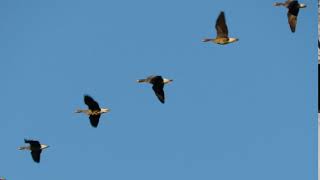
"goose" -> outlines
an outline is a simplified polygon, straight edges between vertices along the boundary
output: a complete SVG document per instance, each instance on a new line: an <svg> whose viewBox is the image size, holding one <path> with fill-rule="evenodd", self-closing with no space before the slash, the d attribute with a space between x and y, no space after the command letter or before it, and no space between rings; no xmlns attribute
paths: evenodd
<svg viewBox="0 0 320 180"><path fill-rule="evenodd" d="M287 17L288 15L288 22L292 33L294 33L296 28L297 20L297 18L299 11L300 8L305 8L307 7L306 4L299 3L297 0L287 0L287 1L283 3L279 2L277 2L272 5L277 6L283 6L287 8L288 8Z"/></svg>
<svg viewBox="0 0 320 180"><path fill-rule="evenodd" d="M88 115L91 123L92 127L97 128L101 114L106 113L110 111L110 109L106 108L100 108L98 103L90 96L88 95L84 95L84 102L88 107L88 109L84 110L80 109L76 110L76 113L84 113Z"/></svg>
<svg viewBox="0 0 320 180"><path fill-rule="evenodd" d="M225 15L223 11L221 11L216 21L215 27L217 32L217 34L216 38L212 39L213 38L206 38L201 41L206 42L213 42L217 44L224 45L235 42L239 40L238 38L232 38L228 37L228 28L226 24Z"/></svg>
<svg viewBox="0 0 320 180"><path fill-rule="evenodd" d="M35 162L38 163L40 162L40 155L43 149L45 149L49 147L49 146L44 144L40 144L40 142L35 140L31 140L25 139L24 141L25 143L29 143L29 145L28 146L24 146L17 148L20 150L30 150L31 152L32 157Z"/></svg>
<svg viewBox="0 0 320 180"><path fill-rule="evenodd" d="M164 91L163 89L165 84L171 83L174 80L163 78L162 77L162 76L157 75L155 76L150 76L145 79L140 79L136 81L139 83L149 83L153 85L152 88L156 95L160 101L160 102L164 104L165 102L165 96Z"/></svg>

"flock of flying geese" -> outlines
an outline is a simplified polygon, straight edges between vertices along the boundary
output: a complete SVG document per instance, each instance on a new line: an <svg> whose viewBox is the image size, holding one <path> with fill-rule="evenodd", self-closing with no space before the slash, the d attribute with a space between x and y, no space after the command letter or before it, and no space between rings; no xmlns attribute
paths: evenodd
<svg viewBox="0 0 320 180"><path fill-rule="evenodd" d="M99 104L92 97L88 95L84 95L84 102L88 107L88 109L82 109L76 110L76 113L83 113L89 116L90 122L92 127L97 128L99 121L101 115L110 111L110 109L106 108L100 108ZM226 24L225 16L224 12L221 12L218 17L216 21L215 27L217 32L216 38L209 38L203 39L203 42L212 42L217 44L224 45L238 41L238 38L232 38L228 36L228 28ZM172 82L174 80L164 78L161 76L149 76L148 78L142 79L137 80L138 83L147 83L152 84L152 88L155 94L161 103L165 103L164 85ZM288 0L283 3L274 3L274 6L285 6L288 10L287 14L288 18L288 22L291 30L293 33L296 30L297 18L300 8L304 8L307 6L304 4L302 4L295 0ZM40 155L43 149L50 147L48 145L42 144L38 141L25 139L24 142L30 145L20 147L17 149L22 150L27 150L31 151L32 158L35 162L40 163Z"/></svg>

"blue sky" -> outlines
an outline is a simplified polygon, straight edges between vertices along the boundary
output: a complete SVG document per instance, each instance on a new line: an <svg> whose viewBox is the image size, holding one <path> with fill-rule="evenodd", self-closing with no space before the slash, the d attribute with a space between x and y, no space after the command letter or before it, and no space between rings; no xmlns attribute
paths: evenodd
<svg viewBox="0 0 320 180"><path fill-rule="evenodd" d="M271 0L259 1L204 0L200 1L164 0L159 1L141 0L132 1L126 0L55 0L47 1L1 0L0 5L0 40L1 114L0 129L1 151L0 175L10 180L32 179L37 180L69 179L156 180L196 180L229 180L234 179L253 180L288 179L293 180L316 179L317 169L317 120L317 1L302 1L309 6L300 11L296 33L292 34L287 23L286 9L273 7ZM90 94L104 107L110 108L111 112L102 116L98 129L91 128L87 116L73 113L75 109L87 107L83 104L83 94ZM239 42L225 46L201 42L202 38L215 36L214 25L216 18L221 10L225 11L230 37L240 38ZM166 101L164 105L157 100L149 85L136 84L135 80L155 73L175 80L165 87ZM16 150L23 144L23 138L33 138L51 146L43 152L40 164L33 163L29 153Z"/></svg>

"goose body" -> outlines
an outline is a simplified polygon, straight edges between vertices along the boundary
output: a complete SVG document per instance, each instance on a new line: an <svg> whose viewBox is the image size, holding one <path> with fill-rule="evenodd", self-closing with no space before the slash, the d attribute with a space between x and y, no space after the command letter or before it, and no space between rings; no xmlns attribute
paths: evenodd
<svg viewBox="0 0 320 180"><path fill-rule="evenodd" d="M153 85L152 88L155 93L155 94L161 103L165 103L165 96L164 91L163 89L165 84L171 83L174 80L163 78L162 76L158 76L159 75L155 76L150 76L145 79L140 79L136 81L139 83L149 83Z"/></svg>
<svg viewBox="0 0 320 180"><path fill-rule="evenodd" d="M235 42L239 40L238 38L234 38L228 37L228 28L226 24L225 16L224 12L220 12L220 13L216 21L216 25L215 26L217 33L217 34L216 38L207 38L203 39L203 42L212 42L217 44L224 45Z"/></svg>
<svg viewBox="0 0 320 180"><path fill-rule="evenodd" d="M76 110L76 113L83 113L89 116L91 126L96 128L98 126L99 122L99 121L101 114L106 113L110 111L110 109L106 108L100 108L99 104L90 96L88 95L84 95L84 101L85 103L88 107L88 109L80 109Z"/></svg>
<svg viewBox="0 0 320 180"><path fill-rule="evenodd" d="M288 0L285 2L278 2L274 3L274 6L283 6L287 8L288 8L287 16L288 18L288 22L292 33L294 33L296 29L297 19L299 11L300 8L304 8L307 6L304 4L300 3L296 0Z"/></svg>
<svg viewBox="0 0 320 180"><path fill-rule="evenodd" d="M17 148L20 150L27 150L31 151L31 153L33 160L37 163L41 162L40 161L40 155L43 149L45 149L49 147L49 146L44 144L40 144L40 142L35 140L29 140L25 139L24 141L29 144L28 146L24 146Z"/></svg>

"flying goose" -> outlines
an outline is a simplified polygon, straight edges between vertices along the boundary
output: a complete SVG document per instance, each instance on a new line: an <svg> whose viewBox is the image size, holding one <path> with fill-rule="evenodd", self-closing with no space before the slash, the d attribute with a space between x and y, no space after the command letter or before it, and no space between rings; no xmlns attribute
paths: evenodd
<svg viewBox="0 0 320 180"><path fill-rule="evenodd" d="M84 113L88 115L90 120L91 125L96 128L98 125L101 114L106 113L110 111L110 109L106 108L100 108L98 103L90 96L88 95L84 95L84 101L85 103L88 107L88 109L84 110L80 109L75 111L77 112L75 113Z"/></svg>
<svg viewBox="0 0 320 180"><path fill-rule="evenodd" d="M298 3L298 1L294 0L287 0L286 2L282 3L278 2L274 3L274 6L283 6L287 8L288 8L287 17L288 15L288 21L290 28L293 33L295 32L297 22L297 18L299 11L300 8L305 8L306 6L306 4Z"/></svg>
<svg viewBox="0 0 320 180"><path fill-rule="evenodd" d="M165 103L165 96L163 88L164 88L164 85L169 83L173 81L173 80L168 79L164 78L161 77L163 76L150 76L145 79L140 79L136 81L139 83L149 83L153 85L152 88L157 96L161 103Z"/></svg>
<svg viewBox="0 0 320 180"><path fill-rule="evenodd" d="M212 39L208 38L203 39L202 41L205 42L213 42L222 45L224 45L235 42L239 40L238 38L232 38L228 37L228 28L226 24L225 15L223 11L221 11L216 21L216 25L215 26L217 33L217 34L216 38Z"/></svg>
<svg viewBox="0 0 320 180"><path fill-rule="evenodd" d="M40 155L43 149L45 149L49 147L49 146L44 144L40 144L40 142L38 141L33 140L29 140L25 139L25 143L29 143L31 145L19 147L18 149L21 150L30 150L31 152L32 157L35 162L38 163L40 162Z"/></svg>

